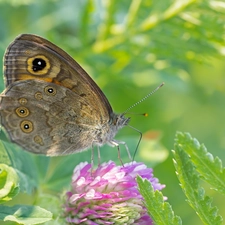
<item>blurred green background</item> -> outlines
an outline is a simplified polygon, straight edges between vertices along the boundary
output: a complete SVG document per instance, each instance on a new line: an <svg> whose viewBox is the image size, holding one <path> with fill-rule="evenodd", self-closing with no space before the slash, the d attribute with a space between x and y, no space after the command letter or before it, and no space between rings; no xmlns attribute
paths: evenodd
<svg viewBox="0 0 225 225"><path fill-rule="evenodd" d="M132 110L130 125L141 131L144 136L135 159L139 161L143 161L149 166L154 167L155 175L159 178L160 182L166 184L166 188L163 192L173 207L176 214L181 216L184 225L191 224L202 224L186 201L175 174L171 153L176 131L187 131L205 145L212 154L225 160L225 126L224 122L225 102L225 34L224 30L225 12L225 5L223 1L189 0L160 0L156 1L146 0L121 1L99 0L54 0L44 1L22 0L0 0L0 56L3 57L5 49L16 36L22 33L31 33L43 36L69 53L90 75L103 90L110 102L115 112L122 112L146 95L163 82L165 82L164 87ZM49 161L45 173L39 174L42 192L62 188L60 181L50 182L57 173L64 173L68 175L64 182L69 181L73 169L80 161L90 161L91 151L65 157L55 157ZM117 140L126 140L133 155L140 135L128 127L120 131L117 136ZM118 161L116 149L109 147L103 147L101 151L101 161L111 160ZM214 197L214 204L218 206L222 216L225 210L224 199L216 195L207 185L203 184L207 189L207 194ZM39 162L45 163L46 157L32 155L34 162L41 167ZM127 159L123 146L121 146L122 157L126 163ZM15 201L23 203L24 195L19 195ZM150 115L146 117L133 114L146 112ZM63 164L66 170L58 172L57 167L61 168ZM25 204L32 204L35 200L29 199ZM4 91L3 79L1 80L0 87ZM53 188L57 185L61 188Z"/></svg>

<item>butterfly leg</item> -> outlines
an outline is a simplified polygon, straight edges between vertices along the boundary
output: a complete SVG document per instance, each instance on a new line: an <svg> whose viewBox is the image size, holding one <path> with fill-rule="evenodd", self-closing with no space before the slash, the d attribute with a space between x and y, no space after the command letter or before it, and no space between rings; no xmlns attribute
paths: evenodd
<svg viewBox="0 0 225 225"><path fill-rule="evenodd" d="M128 156L130 160L131 161L132 161L132 157L131 157L129 149L126 143L124 142L120 142L120 144L123 144L125 146Z"/></svg>
<svg viewBox="0 0 225 225"><path fill-rule="evenodd" d="M91 149L91 167L93 171L94 165L94 147L92 144Z"/></svg>
<svg viewBox="0 0 225 225"><path fill-rule="evenodd" d="M128 156L131 162L132 160L129 149L126 143L122 141L119 141L113 140L109 143L111 144L116 147L117 147L118 151L118 157L122 165L123 165L123 164L120 154L120 149L119 145L121 144L125 146Z"/></svg>
<svg viewBox="0 0 225 225"><path fill-rule="evenodd" d="M91 166L93 170L94 167L94 145L92 145L91 150ZM101 159L100 148L101 147L97 146L98 158L98 167L101 163Z"/></svg>
<svg viewBox="0 0 225 225"><path fill-rule="evenodd" d="M101 163L101 159L100 148L101 147L97 146L98 156L98 167Z"/></svg>

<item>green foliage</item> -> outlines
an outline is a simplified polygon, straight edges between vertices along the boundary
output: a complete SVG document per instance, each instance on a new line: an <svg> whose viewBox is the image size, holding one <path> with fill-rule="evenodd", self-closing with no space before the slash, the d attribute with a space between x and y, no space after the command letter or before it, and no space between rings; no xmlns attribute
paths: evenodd
<svg viewBox="0 0 225 225"><path fill-rule="evenodd" d="M15 145L9 144L7 150L3 144L1 144L0 149L0 163L3 163L13 167L15 170L15 172L19 178L19 186L21 191L32 194L33 189L37 187L38 181L37 172L35 168L34 167L35 164L33 160L32 155L27 153L28 152L21 151L23 152L17 151L18 147L15 147Z"/></svg>
<svg viewBox="0 0 225 225"><path fill-rule="evenodd" d="M222 216L218 214L218 208L212 205L212 197L207 196L204 189L201 185L201 179L206 181L217 191L224 195L224 186L225 184L224 169L221 161L218 157L214 158L206 149L204 145L200 145L198 141L190 136L190 134L186 133L177 132L175 142L175 150L173 150L174 160L174 164L177 176L180 182L180 185L186 197L189 204L194 210L204 224L210 225L218 225L222 224L223 220ZM174 215L171 205L167 202L164 201L163 194L157 190L155 192L149 181L142 179L138 176L137 181L139 186L139 190L143 197L149 214L153 220L155 224L159 225L164 224L182 224L180 217Z"/></svg>
<svg viewBox="0 0 225 225"><path fill-rule="evenodd" d="M15 196L18 194L19 190L19 181L18 176L14 168L8 166L4 164L0 164L0 204L4 202L9 201Z"/></svg>
<svg viewBox="0 0 225 225"><path fill-rule="evenodd" d="M200 145L198 141L190 136L190 134L186 133L182 133L178 132L176 136L175 145L175 150L181 154L183 154L184 150L191 158L191 161L194 165L201 178L210 184L214 189L218 191L222 194L225 195L225 169L222 165L222 161L217 157L214 158L212 154L208 152L207 151L206 147L202 144ZM187 156L182 156L186 157L187 160Z"/></svg>
<svg viewBox="0 0 225 225"><path fill-rule="evenodd" d="M193 208L204 224L210 225L216 225L222 224L222 217L218 213L218 208L212 205L212 198L205 195L205 190L201 187L200 182L200 177L212 184L216 190L225 193L221 189L221 185L224 186L225 184L225 179L221 175L223 171L221 166L221 162L217 157L214 161L211 154L207 152L205 147L199 144L197 140L192 138L189 134L177 133L176 138L174 156L174 163L179 181L191 207ZM219 170L217 164L219 161ZM210 179L215 181L210 181ZM198 159L194 158L197 157Z"/></svg>
<svg viewBox="0 0 225 225"><path fill-rule="evenodd" d="M181 225L182 223L181 219L177 216L175 216L171 206L169 203L164 201L164 198L161 192L157 190L155 192L151 184L148 180L142 179L141 177L137 177L138 187L139 185L139 190L144 199L149 215L150 215L154 222L154 224L161 225Z"/></svg>
<svg viewBox="0 0 225 225"><path fill-rule="evenodd" d="M29 225L38 224L48 221L52 219L52 215L51 212L47 211L44 209L38 206L34 206L16 205L12 207L11 207L0 205L0 219L4 221L14 221L21 224Z"/></svg>

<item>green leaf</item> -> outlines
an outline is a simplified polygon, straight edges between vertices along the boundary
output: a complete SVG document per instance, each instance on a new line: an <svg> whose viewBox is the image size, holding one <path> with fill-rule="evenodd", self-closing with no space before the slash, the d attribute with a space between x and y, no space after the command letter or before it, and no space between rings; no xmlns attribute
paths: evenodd
<svg viewBox="0 0 225 225"><path fill-rule="evenodd" d="M0 163L3 163L13 167L15 170L19 178L20 185L20 191L26 192L28 193L32 193L33 189L37 186L37 176L35 175L36 171L36 168L32 158L33 156L30 154L20 149L15 145L10 143L7 143L8 148L5 148L4 142L0 141ZM3 132L0 133L2 135Z"/></svg>
<svg viewBox="0 0 225 225"><path fill-rule="evenodd" d="M18 176L14 168L10 167L9 166L4 164L0 164L0 203L5 202L11 200L14 196L18 194L19 190L19 181Z"/></svg>
<svg viewBox="0 0 225 225"><path fill-rule="evenodd" d="M77 164L79 164L81 160L80 159L78 154L73 154L73 155L58 157L53 157L51 161L53 165L54 163L54 167L52 167L50 172L49 172L48 176L45 180L46 183L43 182L43 187L44 185L47 189L55 191L59 191L63 189L62 188L66 186L71 182L71 178L73 170ZM90 155L90 152L84 152L84 154Z"/></svg>
<svg viewBox="0 0 225 225"><path fill-rule="evenodd" d="M214 157L212 154L207 151L206 147L202 144L200 145L198 141L194 138L192 138L190 134L186 133L177 132L175 141L176 143L175 147L181 149L187 153L188 153L197 170L200 174L202 179L212 185L214 189L218 191L222 194L225 195L225 168L223 168L222 163L222 162L218 157Z"/></svg>
<svg viewBox="0 0 225 225"><path fill-rule="evenodd" d="M33 167L34 170L37 170L39 180L45 180L50 168L51 157L50 157L43 155L36 155L32 158L34 159L34 163L36 167Z"/></svg>
<svg viewBox="0 0 225 225"><path fill-rule="evenodd" d="M157 190L155 192L151 184L148 180L137 177L137 179L139 190L145 201L146 206L149 214L153 220L155 224L160 225L178 225L182 224L180 217L174 215L172 208L169 203L164 201L164 198L161 192Z"/></svg>
<svg viewBox="0 0 225 225"><path fill-rule="evenodd" d="M179 141L178 140L175 144L175 151L173 151L174 155L174 163L176 170L177 176L180 182L182 188L187 198L190 205L196 212L204 224L211 225L218 225L222 224L222 217L217 213L218 209L217 208L212 206L211 204L212 200L211 198L205 195L205 191L204 190L199 184L200 179L198 174L194 165L191 161L188 155L185 151L184 145L179 143Z"/></svg>
<svg viewBox="0 0 225 225"><path fill-rule="evenodd" d="M4 221L13 221L18 223L27 225L38 224L48 221L52 219L52 213L38 206L17 205L16 205L12 207L0 205L0 219Z"/></svg>
<svg viewBox="0 0 225 225"><path fill-rule="evenodd" d="M59 216L62 210L62 207L63 203L62 198L59 197L54 194L42 193L38 193L38 195L35 202L35 205L37 205L46 209L47 210L51 211L54 215L54 218L60 217Z"/></svg>
<svg viewBox="0 0 225 225"><path fill-rule="evenodd" d="M16 171L19 177L20 183L20 190L24 192L29 193L31 194L33 190L37 187L38 183L38 172L37 167L35 164L35 158L39 156L37 156L30 153L21 149L21 148L16 145L12 143L7 143L7 147L5 149L5 142L3 142L2 145L3 146L0 150L0 154L2 159L6 158L6 154L8 157L7 164L13 167Z"/></svg>
<svg viewBox="0 0 225 225"><path fill-rule="evenodd" d="M8 153L7 150L6 150L4 145L2 141L0 141L0 163L2 163L6 164L10 166L11 165L11 161ZM2 138L2 136L4 133L0 131L0 138Z"/></svg>

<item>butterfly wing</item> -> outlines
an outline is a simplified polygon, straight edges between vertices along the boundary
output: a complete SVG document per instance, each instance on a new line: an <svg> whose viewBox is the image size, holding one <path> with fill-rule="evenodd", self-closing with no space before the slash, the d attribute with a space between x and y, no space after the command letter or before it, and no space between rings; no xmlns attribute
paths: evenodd
<svg viewBox="0 0 225 225"><path fill-rule="evenodd" d="M104 94L98 86L78 63L64 51L52 43L41 37L29 34L22 34L15 39L10 45L6 51L4 61L4 74L6 87L16 81L23 80L36 79L57 84L58 85L63 86L71 90L84 99L86 103L96 111L98 115L101 115L101 120L108 120L112 112L111 106ZM76 100L79 101L80 97Z"/></svg>
<svg viewBox="0 0 225 225"><path fill-rule="evenodd" d="M83 150L91 146L95 141L96 135L94 129L96 121L101 119L92 116L97 114L91 106L80 96L65 87L39 80L26 80L15 82L9 85L5 92L1 95L0 102L0 109L1 123L7 131L12 141L15 142L27 150L34 153L50 155L58 155L67 154Z"/></svg>

